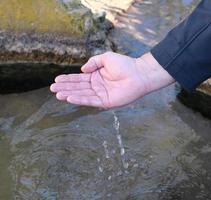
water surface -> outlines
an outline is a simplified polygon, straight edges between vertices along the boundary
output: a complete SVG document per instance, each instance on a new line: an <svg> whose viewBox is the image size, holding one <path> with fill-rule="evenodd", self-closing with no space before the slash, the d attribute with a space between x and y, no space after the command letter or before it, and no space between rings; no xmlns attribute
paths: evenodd
<svg viewBox="0 0 211 200"><path fill-rule="evenodd" d="M35 200L39 199L52 200L60 199L65 200L91 199L132 200L164 200L168 199L185 200L192 200L197 199L202 200L211 199L211 121L182 105L176 98L177 90L174 85L149 95L123 108L112 110L102 110L93 108L81 107L57 101L47 88L20 94L0 95L0 102L0 189L0 199ZM164 32L173 25L167 21L173 18L176 22L185 11L185 6L190 5L194 1L178 1L148 1L135 3L128 13L132 18L136 9L138 16L148 16L146 20L155 20L154 7L150 4L155 3L159 9L159 13L165 13L160 18L150 25L150 29L144 29L139 23L134 29L140 28L140 33L147 30L153 32L152 24L161 27L154 36L150 35L151 39L146 35L145 44L142 38L138 38L134 35L125 40L125 36L132 33L126 30L118 24L122 31L122 43L135 44L127 47L129 53L133 56L140 54L150 48L150 44L159 40ZM177 14L171 9L172 3L177 10ZM113 34L119 34L118 29ZM166 22L165 16L169 16ZM153 42L147 44L147 40ZM183 10L178 5L182 6Z"/></svg>

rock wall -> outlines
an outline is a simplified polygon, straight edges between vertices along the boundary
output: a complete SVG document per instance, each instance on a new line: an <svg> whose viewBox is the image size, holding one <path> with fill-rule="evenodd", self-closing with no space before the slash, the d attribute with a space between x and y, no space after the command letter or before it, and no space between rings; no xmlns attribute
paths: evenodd
<svg viewBox="0 0 211 200"><path fill-rule="evenodd" d="M13 1L10 4L8 0L1 0L0 5L0 14L1 18L0 25L0 58L1 62L8 61L43 61L61 64L83 63L89 56L96 54L96 48L98 53L110 50L111 45L107 40L107 33L111 27L111 26L105 23L104 18L99 22L97 18L93 17L92 13L86 8L81 5L69 4L65 7L62 3L59 3L54 0L29 0Z"/></svg>
<svg viewBox="0 0 211 200"><path fill-rule="evenodd" d="M85 7L77 0L68 1L62 0L35 0L0 0L0 15L1 19L0 24L0 93L20 91L37 88L42 86L49 85L53 80L55 76L61 73L68 73L80 71L80 66L86 62L90 56L96 55L112 49L112 45L107 36L113 25L105 20L104 16L93 15L89 9Z"/></svg>

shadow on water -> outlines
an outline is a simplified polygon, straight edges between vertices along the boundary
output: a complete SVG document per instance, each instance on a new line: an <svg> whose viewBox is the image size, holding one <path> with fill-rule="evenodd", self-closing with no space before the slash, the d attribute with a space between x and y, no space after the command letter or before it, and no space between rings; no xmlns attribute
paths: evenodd
<svg viewBox="0 0 211 200"><path fill-rule="evenodd" d="M4 187L0 186L0 199L39 199L54 200L59 199L70 200L81 199L156 200L175 199L179 200L210 199L211 193L210 165L211 159L211 140L210 136L211 122L182 105L176 98L177 93L174 85L149 95L123 108L112 110L101 110L70 105L56 100L47 88L20 94L0 95L0 150L1 154L0 169L0 179L5 181ZM119 22L112 35L133 56L139 55L164 36L164 32L179 20L185 9L177 6L183 1L137 1L128 11L130 17L125 17L126 13L119 17Z"/></svg>
<svg viewBox="0 0 211 200"><path fill-rule="evenodd" d="M33 62L19 62L15 63L10 62L12 63L1 63L0 66L1 79L0 84L0 92L1 94L27 91L39 88L48 86L49 84L53 83L56 76L62 73L64 74L73 73L80 73L81 71L80 69L81 65L60 65L52 63L42 62L44 63L37 62L31 63Z"/></svg>

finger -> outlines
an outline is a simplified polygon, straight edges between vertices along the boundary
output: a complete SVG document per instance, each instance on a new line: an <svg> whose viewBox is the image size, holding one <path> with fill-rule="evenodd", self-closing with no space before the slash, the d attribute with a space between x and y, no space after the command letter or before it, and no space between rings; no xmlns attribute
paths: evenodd
<svg viewBox="0 0 211 200"><path fill-rule="evenodd" d="M77 90L90 89L91 87L91 83L87 82L80 82L78 83L55 83L51 85L50 89L52 92L67 91Z"/></svg>
<svg viewBox="0 0 211 200"><path fill-rule="evenodd" d="M60 75L56 77L55 82L59 83L60 82L89 82L91 79L91 74L69 74L67 75Z"/></svg>
<svg viewBox="0 0 211 200"><path fill-rule="evenodd" d="M102 68L104 64L103 63L103 54L101 55L99 55L91 57L86 64L82 66L81 70L85 73L91 73L95 71L100 68Z"/></svg>
<svg viewBox="0 0 211 200"><path fill-rule="evenodd" d="M101 103L103 102L98 98L100 97L94 96L69 96L67 99L68 102L74 104L88 106L97 107L101 107L101 108L105 106Z"/></svg>
<svg viewBox="0 0 211 200"><path fill-rule="evenodd" d="M84 90L67 91L62 91L57 93L56 96L58 100L67 100L67 97L72 95L77 96L94 96L95 94L95 92L93 90L89 89L86 89Z"/></svg>

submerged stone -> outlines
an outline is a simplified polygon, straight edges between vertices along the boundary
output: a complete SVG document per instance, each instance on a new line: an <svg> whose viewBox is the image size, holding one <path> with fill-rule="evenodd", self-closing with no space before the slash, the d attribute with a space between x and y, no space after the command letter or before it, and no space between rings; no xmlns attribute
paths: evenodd
<svg viewBox="0 0 211 200"><path fill-rule="evenodd" d="M40 77L44 80L43 74L46 74L46 80L43 86L48 85L53 81L54 77L60 73L69 73L73 71L80 71L80 66L86 62L90 56L110 50L112 45L107 38L111 25L104 21L98 22L93 16L90 10L82 5L76 0L69 1L59 0L35 0L0 0L0 18L1 16L0 26L0 93L8 91L27 90L31 88L37 88L41 86L40 82ZM78 69L71 70L71 66L78 66ZM27 87L24 86L27 79ZM51 81L49 83L49 77Z"/></svg>
<svg viewBox="0 0 211 200"><path fill-rule="evenodd" d="M211 118L211 79L208 79L208 80L202 83L193 93L189 93L183 89L181 91L178 96L178 97L183 103L189 107L193 108L193 109L198 111L208 118Z"/></svg>

